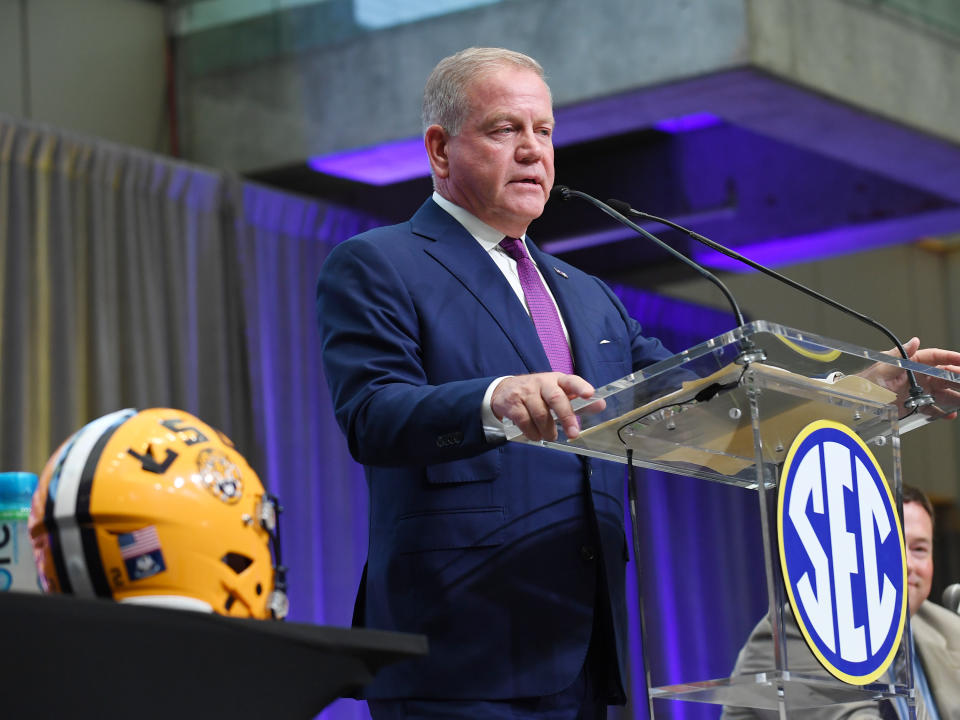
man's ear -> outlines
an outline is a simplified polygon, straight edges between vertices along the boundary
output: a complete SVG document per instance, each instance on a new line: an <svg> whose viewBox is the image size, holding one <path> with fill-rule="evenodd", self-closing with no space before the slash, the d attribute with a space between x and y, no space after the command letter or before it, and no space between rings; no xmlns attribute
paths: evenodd
<svg viewBox="0 0 960 720"><path fill-rule="evenodd" d="M440 125L432 125L425 130L424 143L433 174L435 178L446 178L449 174L448 143L449 138L447 133Z"/></svg>

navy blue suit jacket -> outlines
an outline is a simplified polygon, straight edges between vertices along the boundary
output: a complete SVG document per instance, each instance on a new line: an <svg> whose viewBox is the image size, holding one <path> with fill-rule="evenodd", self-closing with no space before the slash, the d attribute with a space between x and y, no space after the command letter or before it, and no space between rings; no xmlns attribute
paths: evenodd
<svg viewBox="0 0 960 720"><path fill-rule="evenodd" d="M317 302L324 367L336 415L354 458L364 465L370 494L369 552L365 578L358 595L355 621L368 627L427 634L430 656L384 668L365 694L375 698L516 698L552 694L569 686L584 663L595 612L604 613L612 625L611 662L622 684L627 641L625 597L624 467L531 446L486 440L481 421L481 402L487 386L497 377L551 370L529 315L492 259L453 217L429 199L409 222L368 231L335 247L320 271ZM645 338L608 286L527 243L553 293L568 328L577 373L597 387L671 354L657 340ZM597 607L597 573L601 573L610 600Z"/></svg>

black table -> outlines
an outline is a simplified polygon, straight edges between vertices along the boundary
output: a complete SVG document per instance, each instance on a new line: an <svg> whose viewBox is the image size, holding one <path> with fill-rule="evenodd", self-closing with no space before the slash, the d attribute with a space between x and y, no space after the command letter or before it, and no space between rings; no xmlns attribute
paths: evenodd
<svg viewBox="0 0 960 720"><path fill-rule="evenodd" d="M427 654L427 640L423 635L309 625L297 623L234 619L212 614L119 604L112 601L10 592L0 594L0 716L12 719L45 718L146 720L152 718L218 720L310 719L337 697L355 697L383 665Z"/></svg>

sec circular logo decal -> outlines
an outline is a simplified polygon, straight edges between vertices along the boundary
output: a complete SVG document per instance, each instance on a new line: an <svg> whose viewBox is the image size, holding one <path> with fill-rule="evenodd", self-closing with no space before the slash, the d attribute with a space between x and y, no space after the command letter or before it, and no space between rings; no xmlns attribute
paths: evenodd
<svg viewBox="0 0 960 720"><path fill-rule="evenodd" d="M785 337L780 335L772 335L794 351L804 357L823 362L831 362L840 356L841 351L819 345L810 341L804 341Z"/></svg>
<svg viewBox="0 0 960 720"><path fill-rule="evenodd" d="M887 670L900 644L906 616L906 562L900 521L895 502L877 461L863 441L845 425L828 421L816 421L803 429L792 444L784 464L778 494L777 521L781 566L793 615L810 649L830 673L846 683L862 685L872 682Z"/></svg>

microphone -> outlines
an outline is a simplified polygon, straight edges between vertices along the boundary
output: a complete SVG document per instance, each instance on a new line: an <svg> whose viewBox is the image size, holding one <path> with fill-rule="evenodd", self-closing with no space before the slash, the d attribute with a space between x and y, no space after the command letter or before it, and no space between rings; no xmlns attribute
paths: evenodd
<svg viewBox="0 0 960 720"><path fill-rule="evenodd" d="M555 185L551 191L551 197L559 196L564 201L576 196L592 204L614 219L655 243L679 260L693 269L700 275L719 288L732 308L738 326L744 326L745 320L738 304L726 285L704 267L684 255L630 220L622 213L588 194L575 190L563 185ZM762 348L757 348L749 338L742 338L740 342L741 353L736 359L737 364L746 365L752 362L761 362L767 358Z"/></svg>
<svg viewBox="0 0 960 720"><path fill-rule="evenodd" d="M746 322L736 301L724 283L706 269L631 221L618 209L614 209L611 202L604 203L591 196L563 185L555 185L551 191L551 196L558 196L565 201L573 197L579 197L594 205L614 219L650 240L687 265L719 288L730 304L737 322L740 327Z"/></svg>
<svg viewBox="0 0 960 720"><path fill-rule="evenodd" d="M669 220L634 209L626 202L610 198L606 203L617 212L623 214L651 220L682 232L693 239L720 253L738 261L822 302L859 320L882 332L892 341L904 359L908 359L903 345L893 333L879 322L851 308L789 278L693 231ZM914 411L920 408L934 403L933 397L922 390L912 369L905 369L910 386L909 397L904 402L904 407Z"/></svg>
<svg viewBox="0 0 960 720"><path fill-rule="evenodd" d="M945 588L942 595L942 605L953 612L960 612L960 584L954 583Z"/></svg>

